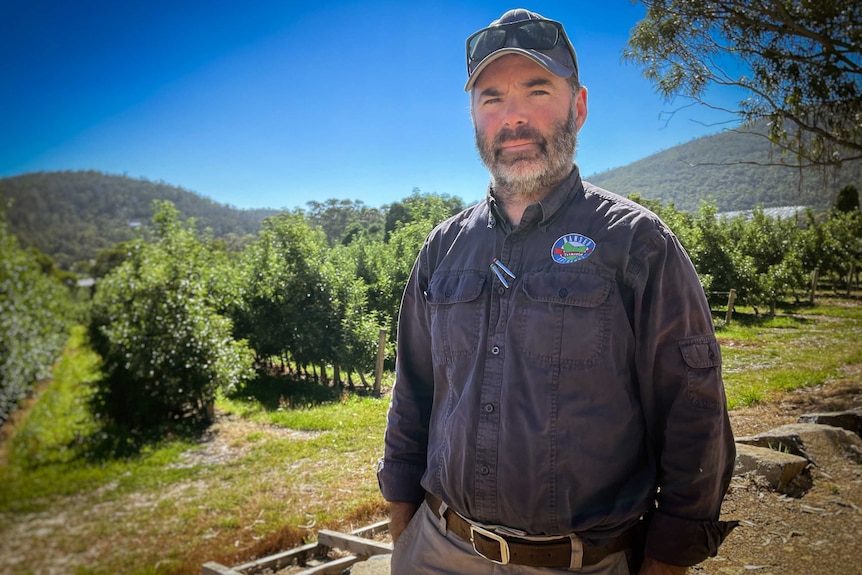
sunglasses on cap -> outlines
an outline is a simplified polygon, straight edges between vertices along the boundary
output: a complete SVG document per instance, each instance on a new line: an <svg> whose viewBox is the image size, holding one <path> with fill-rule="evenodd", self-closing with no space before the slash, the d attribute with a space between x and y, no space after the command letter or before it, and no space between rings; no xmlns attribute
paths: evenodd
<svg viewBox="0 0 862 575"><path fill-rule="evenodd" d="M515 47L524 49L545 51L550 50L560 45L565 45L571 54L573 51L561 24L557 22L546 20L524 20L516 22L508 23L483 29L475 33L468 38L466 44L468 68L468 74L484 59L492 53L504 47Z"/></svg>

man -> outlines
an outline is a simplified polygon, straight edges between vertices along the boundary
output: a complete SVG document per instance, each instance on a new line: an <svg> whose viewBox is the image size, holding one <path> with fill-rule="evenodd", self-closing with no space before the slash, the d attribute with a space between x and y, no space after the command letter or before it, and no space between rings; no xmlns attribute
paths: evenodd
<svg viewBox="0 0 862 575"><path fill-rule="evenodd" d="M382 494L392 504L393 574L540 574L576 571L593 574L680 574L714 553L734 524L718 521L721 501L729 483L735 455L720 372L720 353L704 294L693 266L675 237L654 214L631 202L582 181L573 160L577 132L587 117L587 91L579 85L576 54L561 25L525 10L512 10L467 40L468 83L478 150L492 177L487 199L434 228L420 252L405 291L399 321L397 369L379 478Z"/></svg>

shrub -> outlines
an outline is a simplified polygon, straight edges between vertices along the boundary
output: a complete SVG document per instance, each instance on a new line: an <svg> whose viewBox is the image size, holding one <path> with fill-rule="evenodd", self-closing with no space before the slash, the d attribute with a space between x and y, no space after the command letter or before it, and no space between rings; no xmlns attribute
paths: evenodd
<svg viewBox="0 0 862 575"><path fill-rule="evenodd" d="M230 389L251 377L252 353L245 342L233 340L231 321L216 312L218 304L210 289L214 267L212 255L198 239L192 222L185 226L179 222L177 211L170 202L156 202L154 222L156 240L149 244L140 240L131 244L126 259L100 282L95 296L90 333L94 348L102 356L104 377L97 385L92 408L109 423L136 432L154 431L178 425L206 423L210 418L209 408L218 389Z"/></svg>
<svg viewBox="0 0 862 575"><path fill-rule="evenodd" d="M6 222L0 219L0 426L4 423L20 401L31 392L36 381L47 376L51 365L58 356L67 338L67 319L71 311L71 299L69 291L54 276L46 275L33 253L23 250L15 237L8 232Z"/></svg>

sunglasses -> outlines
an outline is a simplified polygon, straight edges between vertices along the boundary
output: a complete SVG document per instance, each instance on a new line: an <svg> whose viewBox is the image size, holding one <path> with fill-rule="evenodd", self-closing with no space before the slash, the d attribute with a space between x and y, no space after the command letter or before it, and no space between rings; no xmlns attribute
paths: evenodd
<svg viewBox="0 0 862 575"><path fill-rule="evenodd" d="M504 47L516 47L535 50L550 50L559 45L569 43L561 24L553 21L543 20L525 20L482 29L468 38L466 43L468 66L470 70L490 54Z"/></svg>

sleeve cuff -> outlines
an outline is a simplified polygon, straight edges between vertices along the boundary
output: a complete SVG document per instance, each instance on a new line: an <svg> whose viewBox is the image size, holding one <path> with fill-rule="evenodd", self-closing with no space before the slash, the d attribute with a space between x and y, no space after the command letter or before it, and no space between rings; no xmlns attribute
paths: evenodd
<svg viewBox="0 0 862 575"><path fill-rule="evenodd" d="M425 491L420 482L425 471L424 467L383 459L378 461L377 474L378 482L381 493L386 501L393 502L405 502L418 503L424 499Z"/></svg>
<svg viewBox="0 0 862 575"><path fill-rule="evenodd" d="M649 523L645 548L645 555L664 563L681 566L692 566L716 555L719 547L729 533L738 525L738 521L694 521L671 516L655 511Z"/></svg>

